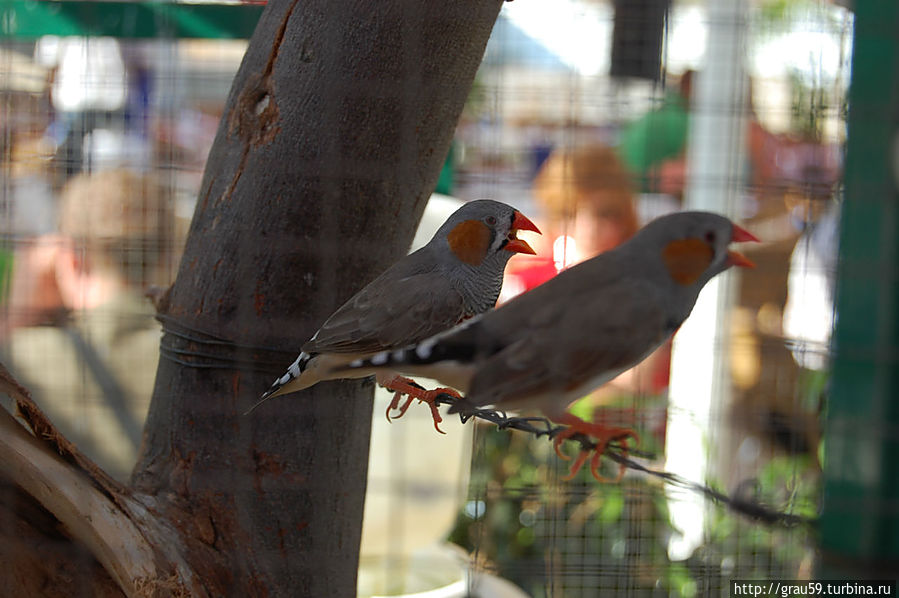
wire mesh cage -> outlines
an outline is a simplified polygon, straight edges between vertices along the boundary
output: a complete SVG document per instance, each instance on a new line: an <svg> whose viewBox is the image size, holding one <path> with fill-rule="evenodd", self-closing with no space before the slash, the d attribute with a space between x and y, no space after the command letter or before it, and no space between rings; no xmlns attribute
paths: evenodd
<svg viewBox="0 0 899 598"><path fill-rule="evenodd" d="M598 483L587 467L573 475L544 435L518 431L477 418L463 426L445 417L446 439L433 432L427 410L414 404L405 418L383 429L386 392L376 399L358 595L541 597L730 595L732 579L810 579L818 565L813 523L821 507L822 421L827 405L853 18L851 10L823 0L794 2L559 0L549 3L518 0L504 5L456 132L440 181L432 198L420 231L424 241L461 202L487 197L508 202L541 224L538 257L515 257L507 270L500 305L554 277L560 270L621 245L654 217L684 209L710 210L731 216L763 241L745 251L756 267L710 282L685 325L641 363L570 407L581 418L634 429L640 442L612 446L599 471L613 483ZM18 23L0 42L3 143L0 270L0 358L65 434L111 475L126 481L137 457L159 356L160 327L153 313L176 274L210 146L260 6L248 5L148 5L140 3L40 2L13 6Z"/></svg>
<svg viewBox="0 0 899 598"><path fill-rule="evenodd" d="M91 3L73 4L76 30L60 36L60 26L52 19L59 6L18 7L21 29L3 43L4 113L3 243L5 256L3 317L4 361L66 433L112 474L126 478L136 458L158 358L159 329L146 293L159 293L173 281L207 154L232 76L246 45L246 41L174 39L162 26L153 37L127 28L129 6L110 5L107 23L126 23L110 35L92 35ZM57 364L52 376L45 375L48 362Z"/></svg>
<svg viewBox="0 0 899 598"><path fill-rule="evenodd" d="M629 471L618 485L598 485L586 472L563 482L566 469L544 438L524 438L479 426L468 505L452 538L473 552L476 562L515 582L532 596L657 595L730 595L732 579L805 579L814 574L815 553L811 521L820 506L821 418L825 403L837 244L838 211L852 19L850 12L827 3L700 6L676 2L659 10L655 3L633 3L625 9L602 3L562 3L542 12L510 5L491 42L497 54L517 54L501 45L519 46L518 57L529 56L535 38L557 53L530 58L530 67L491 65L490 47L479 78L482 110L479 122L462 128L460 137L475 149L462 154L476 161L493 145L489 189L532 200L553 243L554 266L570 263L612 247L652 218L667 211L693 207L734 214L765 241L747 252L757 267L723 283L716 299L702 297L671 348L572 407L582 418L603 418L636 428L651 466L718 489L733 501L761 505L798 518L769 525L667 480ZM460 195L483 193L484 177L477 161L460 166ZM645 52L648 38L662 40L651 75L646 74ZM552 37L550 24L568 10L573 24ZM528 289L528 273L516 277L513 267L512 289ZM624 26L635 28L633 53L629 58ZM716 311L703 325L695 321ZM658 371L647 368L656 357Z"/></svg>

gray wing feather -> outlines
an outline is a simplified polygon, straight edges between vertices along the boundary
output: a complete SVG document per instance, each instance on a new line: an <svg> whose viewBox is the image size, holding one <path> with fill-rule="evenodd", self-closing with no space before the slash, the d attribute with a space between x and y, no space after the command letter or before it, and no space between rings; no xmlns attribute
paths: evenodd
<svg viewBox="0 0 899 598"><path fill-rule="evenodd" d="M637 284L631 279L624 282L614 282L599 289L584 289L563 301L554 301L534 310L527 326L518 327L514 337L507 340L504 348L480 365L473 379L468 398L474 405L525 406L534 403L527 398L565 393L607 372L617 373L635 364L665 340L668 334L665 310L652 286Z"/></svg>
<svg viewBox="0 0 899 598"><path fill-rule="evenodd" d="M308 353L370 353L403 347L443 331L459 322L464 314L463 298L444 277L435 272L424 272L396 278L383 276L375 280L347 302L325 322L315 337L305 344L302 350Z"/></svg>

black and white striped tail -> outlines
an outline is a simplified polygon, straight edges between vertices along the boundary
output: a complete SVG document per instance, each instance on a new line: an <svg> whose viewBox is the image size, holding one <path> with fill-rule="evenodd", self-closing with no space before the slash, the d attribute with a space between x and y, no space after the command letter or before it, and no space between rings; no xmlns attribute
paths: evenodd
<svg viewBox="0 0 899 598"><path fill-rule="evenodd" d="M394 365L416 364L431 363L431 361L423 361L416 352L419 347L423 346L432 339L429 339L420 344L402 349L392 350L388 350L376 353L367 358L355 360L348 364L348 369L388 368Z"/></svg>
<svg viewBox="0 0 899 598"><path fill-rule="evenodd" d="M440 362L449 361L463 362L470 361L474 352L474 347L466 343L457 343L441 334L425 340L417 344L402 349L382 351L364 359L360 359L350 363L349 367L354 369L377 368L390 368L394 366L401 370L403 366L423 366Z"/></svg>
<svg viewBox="0 0 899 598"><path fill-rule="evenodd" d="M364 359L357 360L349 364L349 368L389 368L396 365L398 370L402 370L402 366L425 366L441 362L469 363L473 361L476 353L481 354L494 352L493 346L481 346L485 340L480 322L484 314L479 314L444 332L439 333L416 344L400 349L382 351Z"/></svg>
<svg viewBox="0 0 899 598"><path fill-rule="evenodd" d="M278 378L272 385L249 410L243 414L246 415L250 413L263 403L287 384L301 375L306 368L307 363L311 360L311 356L302 351L295 361L290 365L285 374Z"/></svg>

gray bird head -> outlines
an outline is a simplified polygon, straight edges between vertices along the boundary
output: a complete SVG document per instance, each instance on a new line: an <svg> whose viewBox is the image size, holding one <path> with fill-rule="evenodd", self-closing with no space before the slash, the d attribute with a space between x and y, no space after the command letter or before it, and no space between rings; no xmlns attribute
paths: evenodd
<svg viewBox="0 0 899 598"><path fill-rule="evenodd" d="M662 267L663 275L673 286L686 288L696 293L714 276L733 266L754 267L753 263L740 254L730 250L728 245L734 242L759 241L755 237L723 216L706 212L681 212L657 218L639 231L630 245L651 248L646 257Z"/></svg>
<svg viewBox="0 0 899 598"><path fill-rule="evenodd" d="M475 267L480 266L487 259L501 257L504 264L515 253L535 254L534 250L524 241L516 237L519 230L527 230L539 233L539 229L519 211L504 203L484 199L468 202L451 215L435 234L429 244L445 245L453 257L460 262Z"/></svg>
<svg viewBox="0 0 899 598"><path fill-rule="evenodd" d="M516 253L536 254L529 244L517 237L518 230L541 232L531 221L517 210L506 204L490 200L476 200L467 203L454 212L438 230L426 247L446 257L442 266L454 286L461 292L472 315L493 307L501 288L504 269L509 259Z"/></svg>

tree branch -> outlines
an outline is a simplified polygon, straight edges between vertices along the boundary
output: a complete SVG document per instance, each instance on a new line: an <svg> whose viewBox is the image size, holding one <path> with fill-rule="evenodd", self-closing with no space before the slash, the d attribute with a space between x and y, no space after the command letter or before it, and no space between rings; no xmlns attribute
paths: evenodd
<svg viewBox="0 0 899 598"><path fill-rule="evenodd" d="M28 422L42 422L33 426L38 436L32 435L5 410L0 410L0 473L26 491L59 520L73 537L87 546L127 596L141 596L141 585L160 578L153 546L148 543L140 531L110 496L109 479L103 479L102 486L92 473L81 469L79 462L94 465L70 445L62 453L75 457L76 464L65 460L57 451L68 443L42 414L23 388L12 378L4 367L0 364L0 388L14 399L21 412L28 413ZM91 469L99 471L95 464Z"/></svg>
<svg viewBox="0 0 899 598"><path fill-rule="evenodd" d="M57 429L32 399L29 392L15 380L4 366L0 363L0 389L14 400L18 416L30 428L30 432L4 409L0 410L0 474L27 493L60 522L71 538L86 546L126 596L189 596L200 598L208 596L196 573L185 560L183 540L173 528L155 514L152 506L137 500L130 490L109 476L86 456Z"/></svg>

